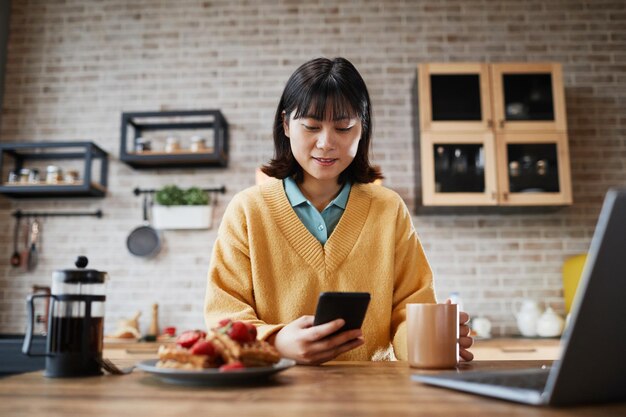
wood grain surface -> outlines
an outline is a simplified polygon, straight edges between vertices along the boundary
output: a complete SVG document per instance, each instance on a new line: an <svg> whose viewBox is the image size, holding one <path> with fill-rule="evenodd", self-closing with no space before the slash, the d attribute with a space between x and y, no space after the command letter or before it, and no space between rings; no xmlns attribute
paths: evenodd
<svg viewBox="0 0 626 417"><path fill-rule="evenodd" d="M337 362L317 367L297 366L277 375L272 381L258 386L230 387L190 387L167 384L137 369L129 375L65 379L50 379L37 372L7 377L0 380L0 416L118 416L135 415L146 417L200 415L249 416L407 416L411 415L436 416L626 416L626 403L619 404L557 409L533 407L427 386L410 380L412 369L404 362ZM547 361L477 361L459 366L459 371L513 368L544 365ZM115 362L123 366L138 359L121 359Z"/></svg>

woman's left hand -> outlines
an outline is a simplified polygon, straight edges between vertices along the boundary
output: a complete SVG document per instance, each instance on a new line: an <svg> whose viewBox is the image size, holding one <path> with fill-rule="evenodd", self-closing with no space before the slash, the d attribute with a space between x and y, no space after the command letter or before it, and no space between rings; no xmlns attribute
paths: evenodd
<svg viewBox="0 0 626 417"><path fill-rule="evenodd" d="M474 356L468 349L472 346L473 342L473 338L469 336L470 330L468 323L470 318L468 313L460 311L459 316L459 354L462 360L467 361L473 360Z"/></svg>

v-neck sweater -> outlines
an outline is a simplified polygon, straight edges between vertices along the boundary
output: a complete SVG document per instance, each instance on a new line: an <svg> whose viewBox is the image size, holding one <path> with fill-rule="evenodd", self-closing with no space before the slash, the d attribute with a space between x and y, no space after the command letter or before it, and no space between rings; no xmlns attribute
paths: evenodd
<svg viewBox="0 0 626 417"><path fill-rule="evenodd" d="M292 208L280 180L271 180L263 184L249 188L237 194L227 207L218 232L210 263L205 303L205 318L208 328L213 327L223 318L247 321L256 325L261 339L266 339L287 324L303 315L314 315L319 293L327 291L355 291L370 292L371 300L362 328L365 344L339 356L337 360L367 360L389 357L390 346L398 359L407 359L405 308L406 303L436 303L431 269L412 223L409 211L398 194L379 185L367 184L353 184L345 211L328 241L323 245L307 230Z"/></svg>

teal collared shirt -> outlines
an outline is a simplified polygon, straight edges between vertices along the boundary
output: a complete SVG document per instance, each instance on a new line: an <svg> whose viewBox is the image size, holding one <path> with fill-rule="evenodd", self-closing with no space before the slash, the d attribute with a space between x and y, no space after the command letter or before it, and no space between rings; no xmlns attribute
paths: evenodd
<svg viewBox="0 0 626 417"><path fill-rule="evenodd" d="M335 199L332 200L321 213L315 207L302 193L293 178L288 177L283 180L284 188L288 199L298 217L313 236L317 238L323 246L336 227L346 207L351 188L351 184L347 181Z"/></svg>

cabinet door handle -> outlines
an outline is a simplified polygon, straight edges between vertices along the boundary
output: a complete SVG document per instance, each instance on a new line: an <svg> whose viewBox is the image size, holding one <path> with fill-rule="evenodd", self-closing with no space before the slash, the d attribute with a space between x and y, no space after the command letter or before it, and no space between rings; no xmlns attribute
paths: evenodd
<svg viewBox="0 0 626 417"><path fill-rule="evenodd" d="M493 121L492 119L488 119L487 121L487 125L489 128L493 128Z"/></svg>
<svg viewBox="0 0 626 417"><path fill-rule="evenodd" d="M502 197L503 195L503 200L507 201L508 199L508 197L509 193L507 192L503 192Z"/></svg>
<svg viewBox="0 0 626 417"><path fill-rule="evenodd" d="M500 120L499 123L500 128L504 128L505 124L505 121L504 120Z"/></svg>
<svg viewBox="0 0 626 417"><path fill-rule="evenodd" d="M491 193L491 199L493 200L497 200L497 191L496 193L495 191Z"/></svg>

